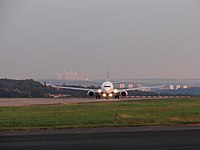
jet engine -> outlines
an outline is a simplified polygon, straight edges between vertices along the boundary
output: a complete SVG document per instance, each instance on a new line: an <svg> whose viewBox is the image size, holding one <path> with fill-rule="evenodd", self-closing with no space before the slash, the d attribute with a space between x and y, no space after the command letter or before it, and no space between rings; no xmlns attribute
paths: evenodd
<svg viewBox="0 0 200 150"><path fill-rule="evenodd" d="M93 95L94 97L95 93L93 90L91 90L87 92L87 95L92 97Z"/></svg>
<svg viewBox="0 0 200 150"><path fill-rule="evenodd" d="M120 95L123 96L127 96L128 94L128 92L124 90L120 92Z"/></svg>

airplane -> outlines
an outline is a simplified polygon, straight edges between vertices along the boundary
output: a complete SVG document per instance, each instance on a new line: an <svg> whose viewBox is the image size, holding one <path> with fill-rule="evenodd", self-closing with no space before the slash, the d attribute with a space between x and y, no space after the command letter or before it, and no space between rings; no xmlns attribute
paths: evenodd
<svg viewBox="0 0 200 150"><path fill-rule="evenodd" d="M106 81L101 84L101 88L99 89L92 89L84 88L72 87L56 86L51 84L52 87L55 88L65 89L76 90L87 91L87 95L91 97L96 97L96 99L100 99L102 97L107 99L111 98L120 99L118 98L123 97L128 96L128 92L131 91L147 89L157 89L162 88L165 86L163 85L159 86L145 87L144 86L142 87L133 88L119 89L115 88L114 85L115 83L119 83L117 82Z"/></svg>
<svg viewBox="0 0 200 150"><path fill-rule="evenodd" d="M112 82L109 80L108 65L107 66L107 80L104 82L93 82L101 84L101 88L99 89L90 89L86 88L70 87L58 86L52 85L51 81L50 80L50 85L54 88L66 89L75 90L87 91L87 95L91 97L96 97L96 99L101 99L101 97L108 99L111 98L120 99L118 98L128 96L128 92L131 91L147 89L155 89L162 88L166 85L165 84L160 86L143 87L131 88L122 89L118 89L114 87L114 84L119 83L124 81Z"/></svg>

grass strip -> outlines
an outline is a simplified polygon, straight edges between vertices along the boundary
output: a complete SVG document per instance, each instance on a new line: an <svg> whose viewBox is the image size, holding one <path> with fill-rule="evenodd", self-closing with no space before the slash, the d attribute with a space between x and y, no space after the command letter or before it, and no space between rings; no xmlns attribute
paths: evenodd
<svg viewBox="0 0 200 150"><path fill-rule="evenodd" d="M14 129L49 128L73 128L96 127L111 127L134 126L146 126L169 125L199 124L200 124L200 97L196 97L192 98L175 99L157 100L145 100L129 101L113 102L91 103L60 105L31 106L9 107L0 107L0 130Z"/></svg>

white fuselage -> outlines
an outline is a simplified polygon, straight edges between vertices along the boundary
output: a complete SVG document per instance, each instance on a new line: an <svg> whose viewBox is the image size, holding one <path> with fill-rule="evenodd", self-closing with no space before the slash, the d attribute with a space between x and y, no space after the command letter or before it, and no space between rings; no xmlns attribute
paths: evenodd
<svg viewBox="0 0 200 150"><path fill-rule="evenodd" d="M103 83L102 82L101 88L102 92L106 94L108 94L113 93L114 87L114 86L111 82L107 81Z"/></svg>

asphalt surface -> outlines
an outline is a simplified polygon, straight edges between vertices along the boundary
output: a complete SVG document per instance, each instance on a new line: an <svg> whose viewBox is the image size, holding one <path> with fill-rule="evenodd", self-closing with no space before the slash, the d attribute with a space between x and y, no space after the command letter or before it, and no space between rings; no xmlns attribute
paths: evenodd
<svg viewBox="0 0 200 150"><path fill-rule="evenodd" d="M101 102L106 102L110 101L112 102L116 101L133 100L137 100L154 99L161 99L174 98L172 97L133 97L135 98L130 98L112 99L104 99L86 98L0 98L0 107L11 106L24 106L41 105L56 105L65 104L82 103Z"/></svg>
<svg viewBox="0 0 200 150"><path fill-rule="evenodd" d="M120 128L110 128L88 129L80 129L58 130L36 131L26 131L18 132L20 131L10 132L0 132L0 150L46 150L44 149L53 150L57 149L60 150L97 150L104 149L125 150L129 149L144 150L200 150L200 126L198 127L160 127L154 128L156 127Z"/></svg>

